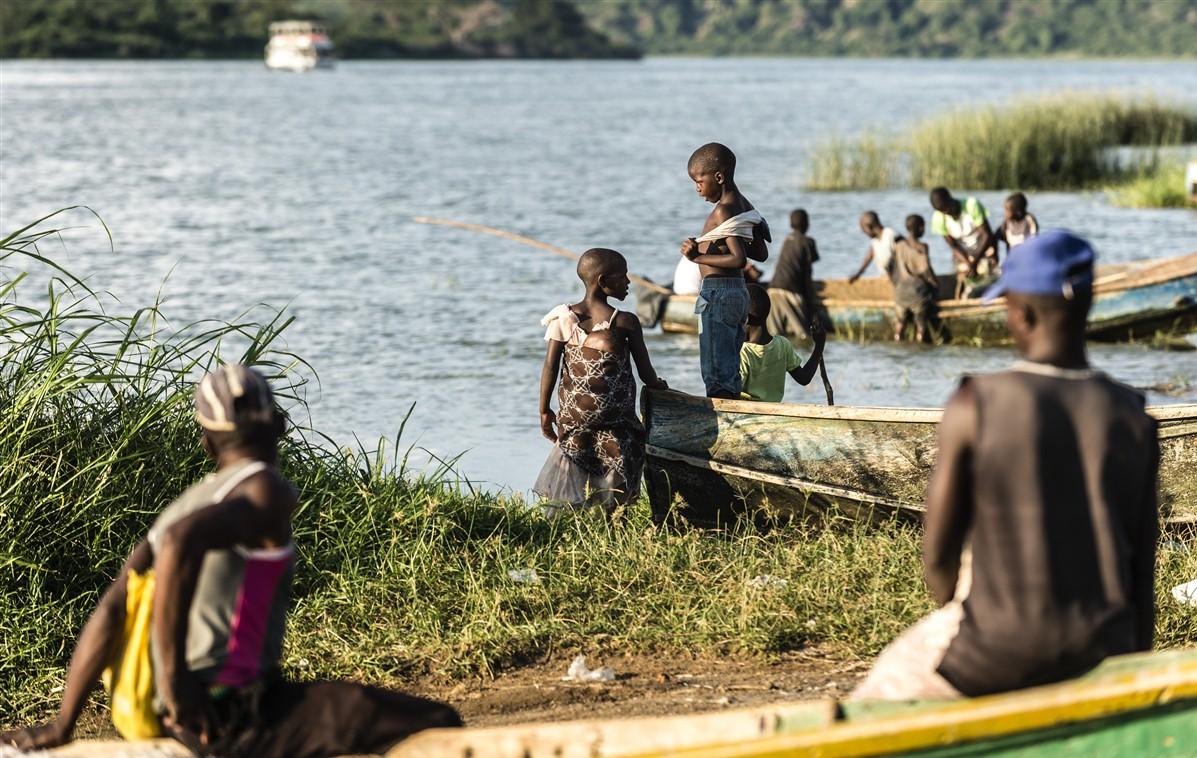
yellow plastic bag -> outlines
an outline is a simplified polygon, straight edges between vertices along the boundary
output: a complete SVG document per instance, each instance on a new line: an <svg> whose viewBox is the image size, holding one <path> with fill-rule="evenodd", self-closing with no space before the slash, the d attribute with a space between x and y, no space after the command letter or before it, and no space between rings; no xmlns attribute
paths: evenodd
<svg viewBox="0 0 1197 758"><path fill-rule="evenodd" d="M110 666L103 672L102 681L110 696L112 721L118 732L127 740L150 739L161 735L161 727L154 707L155 685L150 649L152 605L155 588L155 576L152 568L143 573L130 571L127 580L126 615L119 648Z"/></svg>

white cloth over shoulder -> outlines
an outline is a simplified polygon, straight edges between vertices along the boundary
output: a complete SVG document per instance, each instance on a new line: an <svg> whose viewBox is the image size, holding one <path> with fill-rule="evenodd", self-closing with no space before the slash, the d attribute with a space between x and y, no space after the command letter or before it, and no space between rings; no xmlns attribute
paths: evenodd
<svg viewBox="0 0 1197 758"><path fill-rule="evenodd" d="M697 242L710 242L731 237L739 237L751 240L754 236L754 227L765 221L759 212L754 209L731 217L709 232L697 238Z"/></svg>
<svg viewBox="0 0 1197 758"><path fill-rule="evenodd" d="M561 342L578 347L584 343L589 333L580 326L578 316L570 308L568 304L563 304L556 307L542 318L541 324L546 327L545 340ZM615 316L610 320L593 325L591 332L610 329Z"/></svg>

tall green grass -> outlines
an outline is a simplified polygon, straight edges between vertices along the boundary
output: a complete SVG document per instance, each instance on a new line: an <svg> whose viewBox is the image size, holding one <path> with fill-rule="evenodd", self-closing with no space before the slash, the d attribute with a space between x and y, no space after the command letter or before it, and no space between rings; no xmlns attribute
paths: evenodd
<svg viewBox="0 0 1197 758"><path fill-rule="evenodd" d="M851 142L837 138L819 146L812 152L807 188L823 190L876 189L903 186L929 188L938 185L976 190L1017 188L1027 190L1080 189L1127 177L1142 167L1118 161L1109 149L1120 146L1159 147L1197 141L1197 112L1150 98L1126 98L1111 94L1091 95L1068 93L1012 101L1008 104L958 110L921 121L901 136L885 139L869 134ZM862 167L887 166L887 170L862 170Z"/></svg>
<svg viewBox="0 0 1197 758"><path fill-rule="evenodd" d="M1189 196L1185 184L1185 166L1183 162L1167 161L1158 166L1148 168L1136 176L1119 185L1107 188L1107 194L1113 204L1125 207L1138 208L1181 208L1190 206Z"/></svg>
<svg viewBox="0 0 1197 758"><path fill-rule="evenodd" d="M340 450L311 430L296 429L282 445L282 468L302 493L294 531L301 558L284 662L290 676L344 677L400 685L417 676L475 676L549 656L565 662L570 653L656 652L663 656L763 655L818 642L846 657L870 656L932 606L920 577L919 534L910 528L813 530L793 525L763 535L747 527L729 534L672 531L655 526L643 501L617 525L597 516L547 522L518 499L477 492L446 468L409 472L398 439L369 450ZM0 723L7 726L44 716L54 707L75 636L99 595L162 506L207 470L191 415L190 389L195 376L221 358L251 362L271 374L295 418L303 418L302 383L311 373L281 345L288 319L279 313L226 325L198 324L169 329L158 306L123 315L108 312L98 295L38 251L52 233L26 229L0 242L0 377ZM1197 633L1195 616L1162 600L1161 644L1179 644ZM1162 555L1160 591L1197 574L1197 558L1180 547ZM783 586L755 589L747 582L762 573L785 578ZM534 567L540 584L515 583L507 571Z"/></svg>

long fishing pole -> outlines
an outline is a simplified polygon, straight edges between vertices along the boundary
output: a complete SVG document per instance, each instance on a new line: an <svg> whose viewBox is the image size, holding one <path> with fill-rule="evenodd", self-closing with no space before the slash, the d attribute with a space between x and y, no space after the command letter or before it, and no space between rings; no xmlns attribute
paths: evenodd
<svg viewBox="0 0 1197 758"><path fill-rule="evenodd" d="M413 218L414 222L424 224L448 226L486 234L514 241L520 242L575 261L581 258L579 254L564 248L505 230L479 224L434 217L418 216ZM674 293L670 289L638 276L629 273L629 280L661 294L670 295Z"/></svg>

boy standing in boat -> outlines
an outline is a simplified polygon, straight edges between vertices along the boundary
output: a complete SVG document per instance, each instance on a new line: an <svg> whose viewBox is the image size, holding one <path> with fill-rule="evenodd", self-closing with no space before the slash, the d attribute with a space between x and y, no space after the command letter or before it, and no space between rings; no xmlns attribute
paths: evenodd
<svg viewBox="0 0 1197 758"><path fill-rule="evenodd" d="M700 317L700 351L701 369L707 396L719 398L738 398L740 393L739 354L745 337L744 324L749 305L744 270L748 259L764 262L768 255L766 242L771 240L767 224L735 184L736 158L730 149L720 143L709 143L695 150L688 161L688 173L701 197L715 206L705 222L701 237L688 239L681 245L681 254L699 265L703 280L695 311Z"/></svg>
<svg viewBox="0 0 1197 758"><path fill-rule="evenodd" d="M533 488L548 503L547 514L552 516L560 506L579 508L596 505L609 512L638 498L645 455L645 432L636 412L636 387L631 368L633 362L646 388L663 389L668 385L654 373L637 315L615 309L607 298L625 299L629 286L626 259L613 249L595 248L582 254L576 270L586 289L584 300L572 305L560 304L542 319L547 347L540 388L540 415L542 434L554 445ZM560 376L559 415L554 413L549 403Z"/></svg>
<svg viewBox="0 0 1197 758"><path fill-rule="evenodd" d="M990 694L1059 681L1083 674L1108 656L1152 649L1154 620L1154 572L1158 519L1156 488L1159 451L1155 421L1145 412L1143 396L1088 366L1085 348L1085 325L1092 294L1094 252L1086 241L1065 231L1051 231L1024 244L1008 263L990 298L1006 294L1008 326L1022 359L1008 371L966 378L946 406L939 431L938 461L928 489L923 550L926 581L941 607L903 634L880 655L869 675L853 694L856 699L949 698Z"/></svg>
<svg viewBox="0 0 1197 758"><path fill-rule="evenodd" d="M786 373L802 386L809 384L818 368L825 341L825 334L817 319L810 324L811 335L815 348L805 366L790 341L784 336L771 334L767 324L771 307L771 300L767 289L756 284L748 284L749 310L747 319L746 340L741 349L740 362L740 374L743 387L741 395L743 399L766 402L781 402L784 396Z"/></svg>
<svg viewBox="0 0 1197 758"><path fill-rule="evenodd" d="M1038 222L1034 215L1028 212L1028 202L1025 194L1021 192L1015 192L1008 196L1004 202L1004 208L1005 216L996 233L996 239L1007 244L1007 258L1013 249L1038 234Z"/></svg>
<svg viewBox="0 0 1197 758"><path fill-rule="evenodd" d="M202 447L216 462L216 472L191 487L163 511L102 598L81 633L69 667L58 718L42 726L0 734L0 745L11 744L23 750L50 748L68 742L89 695L122 643L130 576L153 577L151 652L162 730L200 756L284 758L383 752L406 736L425 728L461 726L459 715L447 705L386 690L338 681L291 683L279 678L285 616L290 598L295 559L291 519L297 504L297 491L278 471L278 441L286 427L267 383L256 371L239 365L227 365L201 379L195 394L196 419L203 430Z"/></svg>
<svg viewBox="0 0 1197 758"><path fill-rule="evenodd" d="M809 228L809 218L805 209L796 209L790 214L791 232L783 242L778 261L768 288L768 293L771 304L767 326L771 333L785 335L806 335L812 321L819 317L817 300L814 293L813 276L813 264L820 260L815 239L806 235Z"/></svg>

